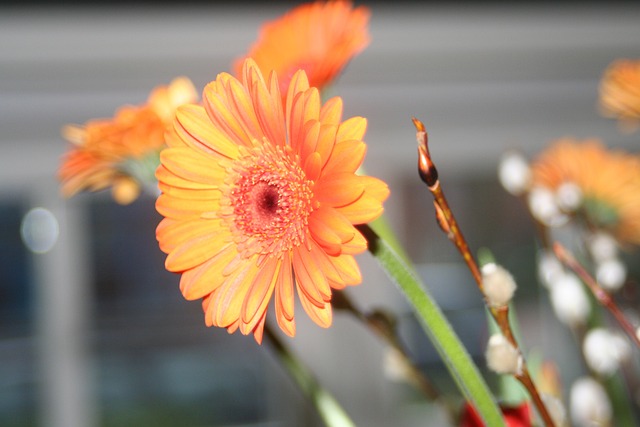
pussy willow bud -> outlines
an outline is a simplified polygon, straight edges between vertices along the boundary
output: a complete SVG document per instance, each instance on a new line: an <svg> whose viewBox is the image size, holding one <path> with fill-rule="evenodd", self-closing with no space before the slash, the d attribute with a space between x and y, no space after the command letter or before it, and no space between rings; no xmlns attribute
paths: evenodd
<svg viewBox="0 0 640 427"><path fill-rule="evenodd" d="M556 281L560 279L566 274L561 262L558 259L552 251L542 251L538 260L538 275L542 285L549 289L551 288Z"/></svg>
<svg viewBox="0 0 640 427"><path fill-rule="evenodd" d="M572 327L584 324L590 312L590 304L583 285L575 275L567 273L557 280L551 287L550 295L552 306L559 320L564 323Z"/></svg>
<svg viewBox="0 0 640 427"><path fill-rule="evenodd" d="M495 334L490 337L485 355L488 367L495 372L501 374L505 374L522 375L522 370L523 360L519 351L501 334Z"/></svg>
<svg viewBox="0 0 640 427"><path fill-rule="evenodd" d="M507 192L513 195L518 196L522 194L528 189L531 179L531 173L529 165L522 155L514 151L505 152L501 157L498 167L498 176L500 182Z"/></svg>
<svg viewBox="0 0 640 427"><path fill-rule="evenodd" d="M557 227L565 224L568 220L568 216L561 211L556 201L554 193L547 188L541 187L535 187L528 193L528 205L533 217L543 224L550 227Z"/></svg>
<svg viewBox="0 0 640 427"><path fill-rule="evenodd" d="M610 292L614 292L620 289L625 283L627 275L627 270L625 264L620 260L616 258L611 258L599 263L596 268L596 279L602 288Z"/></svg>
<svg viewBox="0 0 640 427"><path fill-rule="evenodd" d="M590 368L594 371L604 376L612 375L619 367L621 362L629 357L631 349L627 341L622 337L604 328L596 328L589 331L584 339L582 348L585 359Z"/></svg>
<svg viewBox="0 0 640 427"><path fill-rule="evenodd" d="M588 239L587 246L589 251L595 262L602 262L617 257L618 253L618 244L615 238L611 234L601 231L593 233Z"/></svg>
<svg viewBox="0 0 640 427"><path fill-rule="evenodd" d="M612 406L607 394L601 384L592 378L588 377L582 377L574 382L570 391L570 409L571 419L574 425L578 427L595 426L605 426L610 425L612 414Z"/></svg>
<svg viewBox="0 0 640 427"><path fill-rule="evenodd" d="M581 206L583 198L582 192L579 186L572 182L565 182L558 187L556 191L556 203L562 211L571 213Z"/></svg>
<svg viewBox="0 0 640 427"><path fill-rule="evenodd" d="M481 268L483 287L483 292L490 307L502 307L508 304L512 298L516 288L516 284L511 274L504 268L494 263L488 263Z"/></svg>

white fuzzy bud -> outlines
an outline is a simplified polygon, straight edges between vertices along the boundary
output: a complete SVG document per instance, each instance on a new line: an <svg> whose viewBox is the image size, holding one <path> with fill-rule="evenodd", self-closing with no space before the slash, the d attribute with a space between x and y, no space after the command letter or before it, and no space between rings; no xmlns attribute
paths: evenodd
<svg viewBox="0 0 640 427"><path fill-rule="evenodd" d="M411 382L412 375L405 359L399 352L399 351L393 348L389 348L384 355L383 370L387 378L393 381L402 382Z"/></svg>
<svg viewBox="0 0 640 427"><path fill-rule="evenodd" d="M552 252L547 251L543 251L538 260L538 271L539 279L546 288L550 289L556 281L562 278L565 274L562 264Z"/></svg>
<svg viewBox="0 0 640 427"><path fill-rule="evenodd" d="M557 227L565 224L568 220L568 216L563 213L556 202L554 193L547 188L541 187L535 187L529 192L528 199L528 206L533 216L544 225L552 227Z"/></svg>
<svg viewBox="0 0 640 427"><path fill-rule="evenodd" d="M565 212L574 212L580 207L583 197L581 188L573 182L565 182L556 189L556 202L561 210Z"/></svg>
<svg viewBox="0 0 640 427"><path fill-rule="evenodd" d="M511 194L517 196L521 195L528 189L531 179L531 173L529 165L522 155L516 152L511 151L504 153L501 157L498 169L498 174L499 180L503 187Z"/></svg>
<svg viewBox="0 0 640 427"><path fill-rule="evenodd" d="M572 274L566 274L556 280L551 289L550 295L552 306L559 320L565 324L572 326L580 325L585 323L590 312L590 304L583 286L577 277Z"/></svg>
<svg viewBox="0 0 640 427"><path fill-rule="evenodd" d="M618 245L616 239L608 233L602 231L598 231L590 236L587 242L588 249L595 262L602 262L617 257L618 253Z"/></svg>
<svg viewBox="0 0 640 427"><path fill-rule="evenodd" d="M488 367L495 372L501 374L513 374L518 375L522 374L523 359L519 351L501 334L495 334L490 337L485 355Z"/></svg>
<svg viewBox="0 0 640 427"><path fill-rule="evenodd" d="M616 258L611 258L599 263L596 268L596 279L601 286L601 287L610 292L614 292L620 289L625 283L627 275L627 269L623 262Z"/></svg>
<svg viewBox="0 0 640 427"><path fill-rule="evenodd" d="M483 287L483 291L488 303L491 307L501 307L507 305L511 300L516 288L516 284L511 274L504 268L494 263L488 263L481 268Z"/></svg>
<svg viewBox="0 0 640 427"><path fill-rule="evenodd" d="M622 337L603 328L596 328L589 331L584 339L582 347L585 359L590 368L599 374L606 376L613 374L619 367L621 362L627 359L630 355L631 349L627 341Z"/></svg>
<svg viewBox="0 0 640 427"><path fill-rule="evenodd" d="M588 377L582 377L574 382L570 391L570 413L573 424L577 427L586 427L605 426L610 424L612 415L612 406L607 394L601 384L592 378Z"/></svg>

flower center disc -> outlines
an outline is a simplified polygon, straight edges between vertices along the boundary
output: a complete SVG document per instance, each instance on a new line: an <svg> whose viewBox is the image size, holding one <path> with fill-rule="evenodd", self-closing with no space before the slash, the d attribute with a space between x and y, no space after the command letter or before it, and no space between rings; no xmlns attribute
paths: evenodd
<svg viewBox="0 0 640 427"><path fill-rule="evenodd" d="M242 253L247 256L257 253L278 255L302 243L308 224L308 217L312 210L312 182L307 180L302 169L280 150L268 144L242 158L234 168L236 172L229 197L230 206L233 210L231 217L235 238Z"/></svg>

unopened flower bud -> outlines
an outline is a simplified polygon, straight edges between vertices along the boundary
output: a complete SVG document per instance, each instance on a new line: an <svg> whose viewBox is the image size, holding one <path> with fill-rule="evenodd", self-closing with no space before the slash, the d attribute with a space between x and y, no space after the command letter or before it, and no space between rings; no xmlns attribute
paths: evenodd
<svg viewBox="0 0 640 427"><path fill-rule="evenodd" d="M555 227L565 224L568 220L568 216L562 213L556 202L553 192L547 188L541 187L535 187L529 192L528 199L529 208L533 217L546 226Z"/></svg>
<svg viewBox="0 0 640 427"><path fill-rule="evenodd" d="M511 194L517 196L521 195L528 189L531 179L531 173L529 165L522 155L514 151L504 153L501 157L498 169L498 174L499 180L503 187Z"/></svg>
<svg viewBox="0 0 640 427"><path fill-rule="evenodd" d="M511 374L518 375L522 374L522 367L523 361L520 352L501 334L495 334L490 337L485 355L488 367L495 372L501 374Z"/></svg>
<svg viewBox="0 0 640 427"><path fill-rule="evenodd" d="M573 212L581 205L582 201L582 192L579 186L572 182L565 182L558 187L556 191L556 201L560 209L565 212Z"/></svg>
<svg viewBox="0 0 640 427"><path fill-rule="evenodd" d="M559 320L564 323L570 326L580 325L585 323L590 312L590 304L582 284L576 276L566 273L552 285L550 295L552 306Z"/></svg>
<svg viewBox="0 0 640 427"><path fill-rule="evenodd" d="M516 284L511 274L504 268L494 263L488 263L481 268L483 287L483 291L488 304L492 307L501 307L507 305L512 298L516 288Z"/></svg>
<svg viewBox="0 0 640 427"><path fill-rule="evenodd" d="M601 287L610 292L614 292L620 289L626 281L627 273L626 267L623 262L616 258L611 258L598 264L596 268L596 278Z"/></svg>
<svg viewBox="0 0 640 427"><path fill-rule="evenodd" d="M608 396L601 384L592 378L588 377L582 377L574 382L570 391L570 412L572 421L575 426L580 427L604 426L610 425L612 414L612 407Z"/></svg>

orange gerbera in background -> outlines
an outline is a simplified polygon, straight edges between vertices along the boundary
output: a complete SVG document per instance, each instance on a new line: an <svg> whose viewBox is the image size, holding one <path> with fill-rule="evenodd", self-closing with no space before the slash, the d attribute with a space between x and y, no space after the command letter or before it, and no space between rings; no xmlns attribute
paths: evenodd
<svg viewBox="0 0 640 427"><path fill-rule="evenodd" d="M165 217L156 229L160 248L168 254L165 265L172 272L181 273L180 288L185 298L192 300L202 298L206 325L227 328L229 332L253 333L257 341L261 343L268 305L274 293L277 323L287 335L295 335L294 297L296 293L308 315L320 326L327 327L332 323L331 290L361 283L361 274L353 255L366 251L367 241L353 225L369 222L381 215L388 190L386 184L376 178L355 175L365 156L366 146L362 139L366 129L366 119L357 116L342 122L342 100L336 96L322 105L318 89L310 87L304 71L297 72L291 80L284 109L276 73L265 79L253 60L246 60L240 81L224 72L203 91L203 105L187 105L178 109L174 129L167 135L168 148L161 152L161 164L156 173L162 193L157 200L157 211Z"/></svg>
<svg viewBox="0 0 640 427"><path fill-rule="evenodd" d="M197 101L197 93L191 81L183 77L172 81L170 85L158 87L152 91L146 103L140 106L125 106L119 109L113 118L92 120L81 127L70 125L63 128L63 134L67 140L74 144L73 148L64 155L58 175L62 183L62 192L67 198L83 190L96 191L111 187L114 199L121 204L128 204L137 198L145 180L155 182L153 174L158 163L158 153L165 145L165 131L173 121L175 110L179 105Z"/></svg>
<svg viewBox="0 0 640 427"><path fill-rule="evenodd" d="M628 130L635 130L640 124L640 60L621 59L615 61L609 65L605 71L600 83L600 107L603 115L613 118L618 119L623 129Z"/></svg>
<svg viewBox="0 0 640 427"><path fill-rule="evenodd" d="M276 71L279 77L281 94L285 95L290 80L294 73L300 69L305 70L311 86L321 90L335 79L352 58L366 48L370 40L368 31L369 9L363 6L353 8L352 3L347 1L318 2L299 5L280 18L264 24L259 35L258 41L253 45L247 55L235 63L236 76L240 75L244 58L253 58L265 76L272 70Z"/></svg>
<svg viewBox="0 0 640 427"><path fill-rule="evenodd" d="M581 141L567 138L559 140L546 149L532 165L533 179L533 187L543 187L556 191L564 184L576 185L581 195L581 201L576 213L582 215L591 226L610 231L622 242L640 244L640 158L621 151L608 150L599 140L593 139Z"/></svg>

